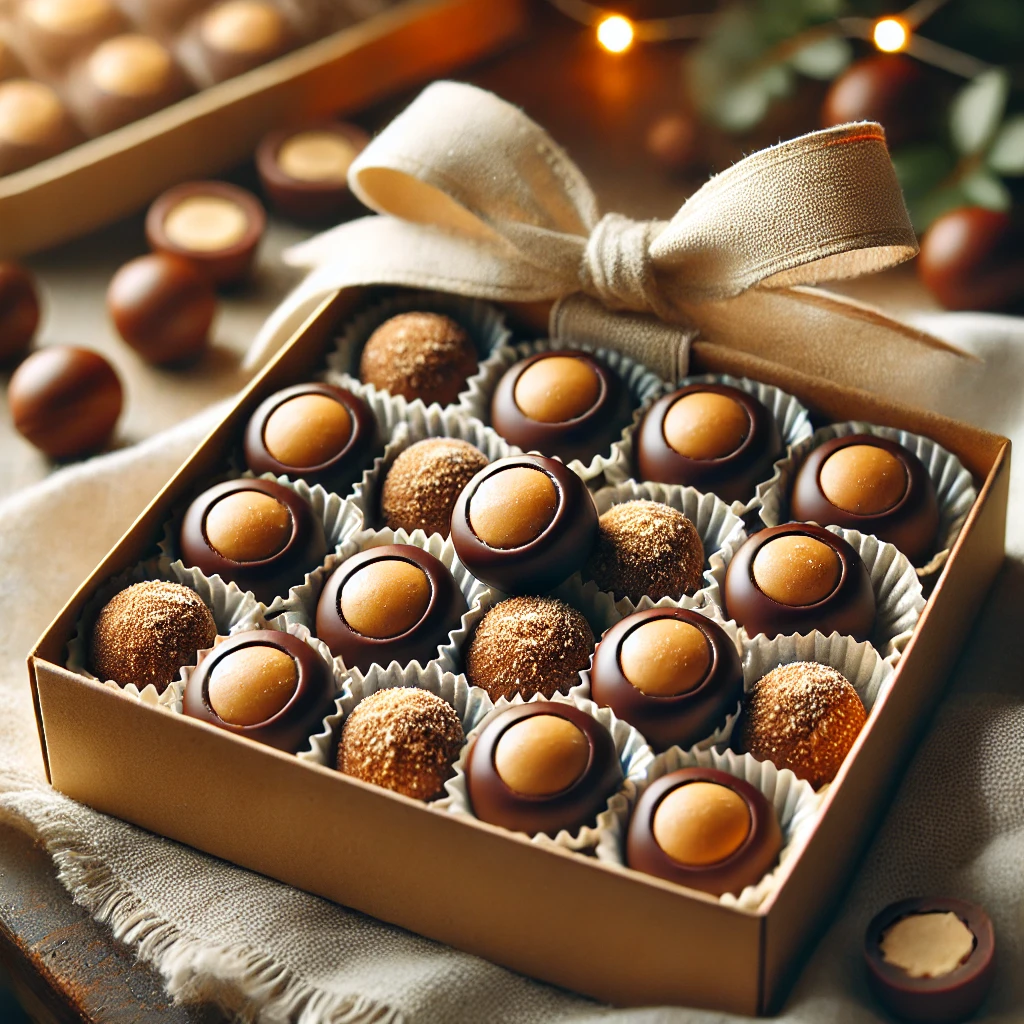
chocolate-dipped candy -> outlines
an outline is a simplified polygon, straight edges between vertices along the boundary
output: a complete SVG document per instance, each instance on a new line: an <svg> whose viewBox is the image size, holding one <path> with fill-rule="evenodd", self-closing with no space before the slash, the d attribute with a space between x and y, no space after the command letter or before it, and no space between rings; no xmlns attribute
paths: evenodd
<svg viewBox="0 0 1024 1024"><path fill-rule="evenodd" d="M876 616L876 601L870 577L858 552L844 539L817 525L802 523L790 523L760 531L748 539L735 554L726 572L724 598L727 614L745 628L749 635L763 634L769 638L779 635L804 634L817 630L827 635L836 632L864 641L870 636Z"/></svg>
<svg viewBox="0 0 1024 1024"><path fill-rule="evenodd" d="M312 223L336 220L353 199L347 183L348 169L355 158L369 143L369 136L356 126L334 121L326 121L272 132L261 141L256 152L256 164L264 193L278 212L297 221Z"/></svg>
<svg viewBox="0 0 1024 1024"><path fill-rule="evenodd" d="M474 814L481 820L515 831L553 836L563 829L573 831L593 823L621 782L622 772L612 737L605 727L576 706L556 701L536 702L506 708L489 719L474 740L466 762L467 790Z"/></svg>
<svg viewBox="0 0 1024 1024"><path fill-rule="evenodd" d="M198 16L187 31L185 50L190 69L195 77L205 85L223 81L248 71L286 53L298 43L295 33L277 5L267 0L224 0Z"/></svg>
<svg viewBox="0 0 1024 1024"><path fill-rule="evenodd" d="M507 599L493 606L477 625L465 653L465 672L469 682L484 689L495 702L502 697L510 699L518 692L526 702L539 693L549 700L557 692L567 693L571 687L580 683L579 673L588 666L594 647L594 637L588 621L578 610L552 597L521 596Z"/></svg>
<svg viewBox="0 0 1024 1024"><path fill-rule="evenodd" d="M25 0L18 7L16 20L17 30L28 60L46 67L52 71L60 68L104 39L125 28L124 18L113 0Z"/></svg>
<svg viewBox="0 0 1024 1024"><path fill-rule="evenodd" d="M449 317L429 312L409 312L392 317L377 328L366 342L360 358L360 380L409 401L420 399L426 404L450 405L465 387L467 379L477 371L477 354L471 338L461 326Z"/></svg>
<svg viewBox="0 0 1024 1024"><path fill-rule="evenodd" d="M710 735L737 706L743 694L742 666L737 648L720 625L698 612L684 609L656 608L628 615L605 632L596 649L590 675L591 698L637 728L657 752L677 744L684 749Z"/></svg>
<svg viewBox="0 0 1024 1024"><path fill-rule="evenodd" d="M587 465L595 455L605 454L619 437L631 414L629 391L615 372L585 351L541 352L522 360L508 369L499 381L491 402L491 423L497 433L514 445L568 462L577 459Z"/></svg>
<svg viewBox="0 0 1024 1024"><path fill-rule="evenodd" d="M330 666L307 644L289 633L273 630L251 630L234 635L203 656L184 689L183 714L290 753L301 749L320 725L330 706L334 690Z"/></svg>
<svg viewBox="0 0 1024 1024"><path fill-rule="evenodd" d="M477 579L507 593L544 592L555 587L583 565L592 550L597 536L597 513L585 483L562 463L542 456L523 455L497 460L478 473L463 490L452 513L451 537L461 561Z"/></svg>
<svg viewBox="0 0 1024 1024"><path fill-rule="evenodd" d="M369 460L376 434L376 424L370 408L362 398L345 389L326 384L310 382L289 387L275 393L258 406L249 421L244 438L244 449L247 466L255 474L271 473L320 484L331 491L343 488L359 477Z"/></svg>
<svg viewBox="0 0 1024 1024"><path fill-rule="evenodd" d="M217 575L254 594L259 601L268 604L303 582L304 576L322 563L327 551L323 527L307 502L290 488L271 480L236 479L213 486L197 497L187 509L180 529L180 552L185 565L197 567L207 575Z"/></svg>
<svg viewBox="0 0 1024 1024"><path fill-rule="evenodd" d="M90 667L101 680L111 679L121 685L134 684L140 691L151 684L161 694L184 666L194 663L198 653L214 646L217 629L211 612L195 592L179 584L157 580L136 583L117 593L102 608L93 625L90 637Z"/></svg>
<svg viewBox="0 0 1024 1024"><path fill-rule="evenodd" d="M898 548L915 564L922 564L934 550L939 524L939 513L935 485L919 457L899 443L870 434L853 434L828 440L810 453L797 471L790 499L790 513L795 520L833 525L874 535Z"/></svg>
<svg viewBox="0 0 1024 1024"><path fill-rule="evenodd" d="M187 259L168 253L151 253L130 261L120 268L111 280L106 296L108 313L123 340L147 360L157 365L180 364L196 358L206 347L210 329L216 310L216 296L209 280Z"/></svg>
<svg viewBox="0 0 1024 1024"><path fill-rule="evenodd" d="M0 262L0 364L8 363L20 358L27 352L33 340L40 321L40 303L34 277L28 270L13 262Z"/></svg>
<svg viewBox="0 0 1024 1024"><path fill-rule="evenodd" d="M630 868L717 896L727 893L739 894L746 886L757 883L776 862L782 846L782 832L774 809L761 792L746 781L716 769L693 767L672 772L656 780L642 793L631 818L627 835L626 858Z"/></svg>
<svg viewBox="0 0 1024 1024"><path fill-rule="evenodd" d="M980 906L961 900L941 897L907 899L889 905L871 920L865 934L864 951L869 989L888 1011L902 1020L924 1024L953 1024L968 1019L979 1009L991 987L995 972L995 935L990 917Z"/></svg>
<svg viewBox="0 0 1024 1024"><path fill-rule="evenodd" d="M122 408L122 388L115 370L103 356L90 350L71 346L46 346L28 356L13 373L8 386L8 401L15 428L31 443L53 459L75 457L100 450L111 437Z"/></svg>
<svg viewBox="0 0 1024 1024"><path fill-rule="evenodd" d="M402 529L409 533L419 528L428 534L437 533L445 537L449 535L452 512L462 490L478 472L488 465L488 458L475 446L461 439L440 437L426 439L415 443L400 453L387 471L381 493L381 515L386 526L391 529Z"/></svg>
<svg viewBox="0 0 1024 1024"><path fill-rule="evenodd" d="M770 478L774 461L782 454L783 445L774 417L757 398L741 389L722 384L696 383L687 386L659 399L646 413L637 431L635 445L637 470L641 479L687 486L718 495L724 502L745 501L753 497L757 484Z"/></svg>
<svg viewBox="0 0 1024 1024"><path fill-rule="evenodd" d="M747 696L735 734L737 749L748 752L760 761L770 761L780 769L788 769L817 789L834 779L866 722L866 711L856 689L837 669L813 662L796 662L777 667L756 682Z"/></svg>
<svg viewBox="0 0 1024 1024"><path fill-rule="evenodd" d="M86 133L93 136L106 133L161 109L184 97L190 90L184 75L165 46L156 40L142 34L122 34L102 42L74 67L69 78L69 102L77 120Z"/></svg>
<svg viewBox="0 0 1024 1024"><path fill-rule="evenodd" d="M235 284L249 275L266 225L266 216L262 206L254 195L234 185L213 181L188 182L170 189L155 200L148 211L145 224L147 240L153 251L170 253L189 260L217 286Z"/></svg>
<svg viewBox="0 0 1024 1024"><path fill-rule="evenodd" d="M464 742L464 734L458 714L445 700L429 691L412 687L397 687L379 690L363 699L346 719L338 745L336 763L338 771L415 799L429 801L440 796Z"/></svg>
<svg viewBox="0 0 1024 1024"><path fill-rule="evenodd" d="M17 77L24 77L26 73L22 60L4 35L0 33L0 81ZM3 5L0 3L0 13L3 13Z"/></svg>
<svg viewBox="0 0 1024 1024"><path fill-rule="evenodd" d="M450 632L458 628L467 609L466 600L446 566L431 553L412 545L396 544L369 548L344 561L328 578L317 604L316 634L347 667L366 673L373 664L384 666L396 661L403 666L414 661L425 664L437 657L439 647L447 643Z"/></svg>
<svg viewBox="0 0 1024 1024"><path fill-rule="evenodd" d="M594 581L600 589L613 592L617 601L625 597L636 604L645 595L656 601L664 597L677 599L684 595L692 595L702 587L705 556L702 541L693 523L681 512L663 503L646 500L631 500L613 506L600 516L597 542L583 575Z"/></svg>
<svg viewBox="0 0 1024 1024"><path fill-rule="evenodd" d="M73 125L63 103L55 91L44 83L16 77L0 84L0 177L28 167L64 151L79 141L80 135Z"/></svg>

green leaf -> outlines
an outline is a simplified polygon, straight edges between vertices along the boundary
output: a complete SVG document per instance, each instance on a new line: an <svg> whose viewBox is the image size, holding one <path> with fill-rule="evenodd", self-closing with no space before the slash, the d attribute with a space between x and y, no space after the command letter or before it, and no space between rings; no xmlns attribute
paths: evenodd
<svg viewBox="0 0 1024 1024"><path fill-rule="evenodd" d="M988 166L997 173L1008 176L1024 174L1024 114L1020 114L1006 120L997 135L987 156Z"/></svg>
<svg viewBox="0 0 1024 1024"><path fill-rule="evenodd" d="M839 36L829 36L800 49L790 59L791 66L799 72L811 78L822 80L830 80L838 75L852 60L853 52L849 41Z"/></svg>
<svg viewBox="0 0 1024 1024"><path fill-rule="evenodd" d="M931 191L950 175L956 163L955 157L940 144L924 144L903 147L890 155L902 189L907 197L915 197Z"/></svg>
<svg viewBox="0 0 1024 1024"><path fill-rule="evenodd" d="M754 126L764 117L770 103L771 96L760 80L753 80L739 83L718 93L714 100L711 113L716 122L727 131L742 132Z"/></svg>
<svg viewBox="0 0 1024 1024"><path fill-rule="evenodd" d="M991 141L1001 121L1009 90L1009 76L1005 69L997 68L982 73L961 89L952 102L950 114L950 129L953 142L962 155L973 155L983 151Z"/></svg>
<svg viewBox="0 0 1024 1024"><path fill-rule="evenodd" d="M999 178L986 170L981 169L962 179L960 186L967 198L975 205L998 211L1008 211L1012 204L1012 197L1008 189Z"/></svg>

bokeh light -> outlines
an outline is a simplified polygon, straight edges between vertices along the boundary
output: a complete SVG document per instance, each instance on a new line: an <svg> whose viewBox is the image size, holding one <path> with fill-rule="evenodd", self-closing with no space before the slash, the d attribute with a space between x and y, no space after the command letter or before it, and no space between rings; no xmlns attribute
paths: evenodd
<svg viewBox="0 0 1024 1024"><path fill-rule="evenodd" d="M602 47L611 53L621 53L629 49L634 40L634 27L628 19L620 15L611 15L604 18L597 26L597 38Z"/></svg>

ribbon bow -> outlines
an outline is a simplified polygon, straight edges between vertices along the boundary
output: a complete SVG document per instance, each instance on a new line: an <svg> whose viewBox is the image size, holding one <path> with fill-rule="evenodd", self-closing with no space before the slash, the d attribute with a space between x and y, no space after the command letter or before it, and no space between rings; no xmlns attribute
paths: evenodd
<svg viewBox="0 0 1024 1024"><path fill-rule="evenodd" d="M539 125L495 95L465 84L438 81L427 89L356 158L349 171L350 190L378 215L346 223L288 251L287 262L315 269L268 321L249 354L250 365L271 353L331 291L348 286L386 284L433 289L503 302L553 301L551 335L595 341L621 348L670 379L685 371L685 344L698 330L722 335L727 344L744 322L758 334L779 315L743 298L771 292L808 303L795 286L846 278L892 266L917 254L917 245L880 127L874 123L849 124L812 133L755 153L710 180L668 221L635 221L617 214L600 215L596 198L581 171Z"/></svg>

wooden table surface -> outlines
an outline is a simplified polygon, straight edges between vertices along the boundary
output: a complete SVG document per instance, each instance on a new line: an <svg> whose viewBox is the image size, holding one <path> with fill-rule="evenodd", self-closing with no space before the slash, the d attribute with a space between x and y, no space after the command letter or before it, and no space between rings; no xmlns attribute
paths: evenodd
<svg viewBox="0 0 1024 1024"><path fill-rule="evenodd" d="M599 52L589 33L538 3L529 37L510 51L455 76L481 85L516 103L551 131L588 175L604 208L639 217L668 217L704 179L708 168L719 169L747 151L814 127L818 96L811 92L801 107L774 115L753 137L737 141L706 132L700 146L707 166L688 177L668 177L644 152L644 135L653 119L681 104L678 46L641 47L620 58ZM56 877L49 857L21 832L0 826L0 1022L13 1024L26 1018L4 986L3 971L33 1020L148 1024L205 1024L223 1019L213 1008L171 1005L158 978L71 901ZM130 444L167 426L242 385L239 360L254 330L294 280L275 263L282 247L304 236L296 227L273 221L254 285L226 300L216 332L216 345L198 366L184 373L154 370L141 362L118 341L107 323L102 299L108 279L119 264L145 250L139 216L28 261L42 281L48 314L41 342L88 344L108 354L124 378L130 402L115 444ZM55 468L12 431L4 397L0 404L0 498L43 477ZM899 313L936 307L907 268L845 286L841 290ZM384 125L411 97L410 93L379 106L357 119L372 130ZM248 180L252 170L242 168L238 180Z"/></svg>

